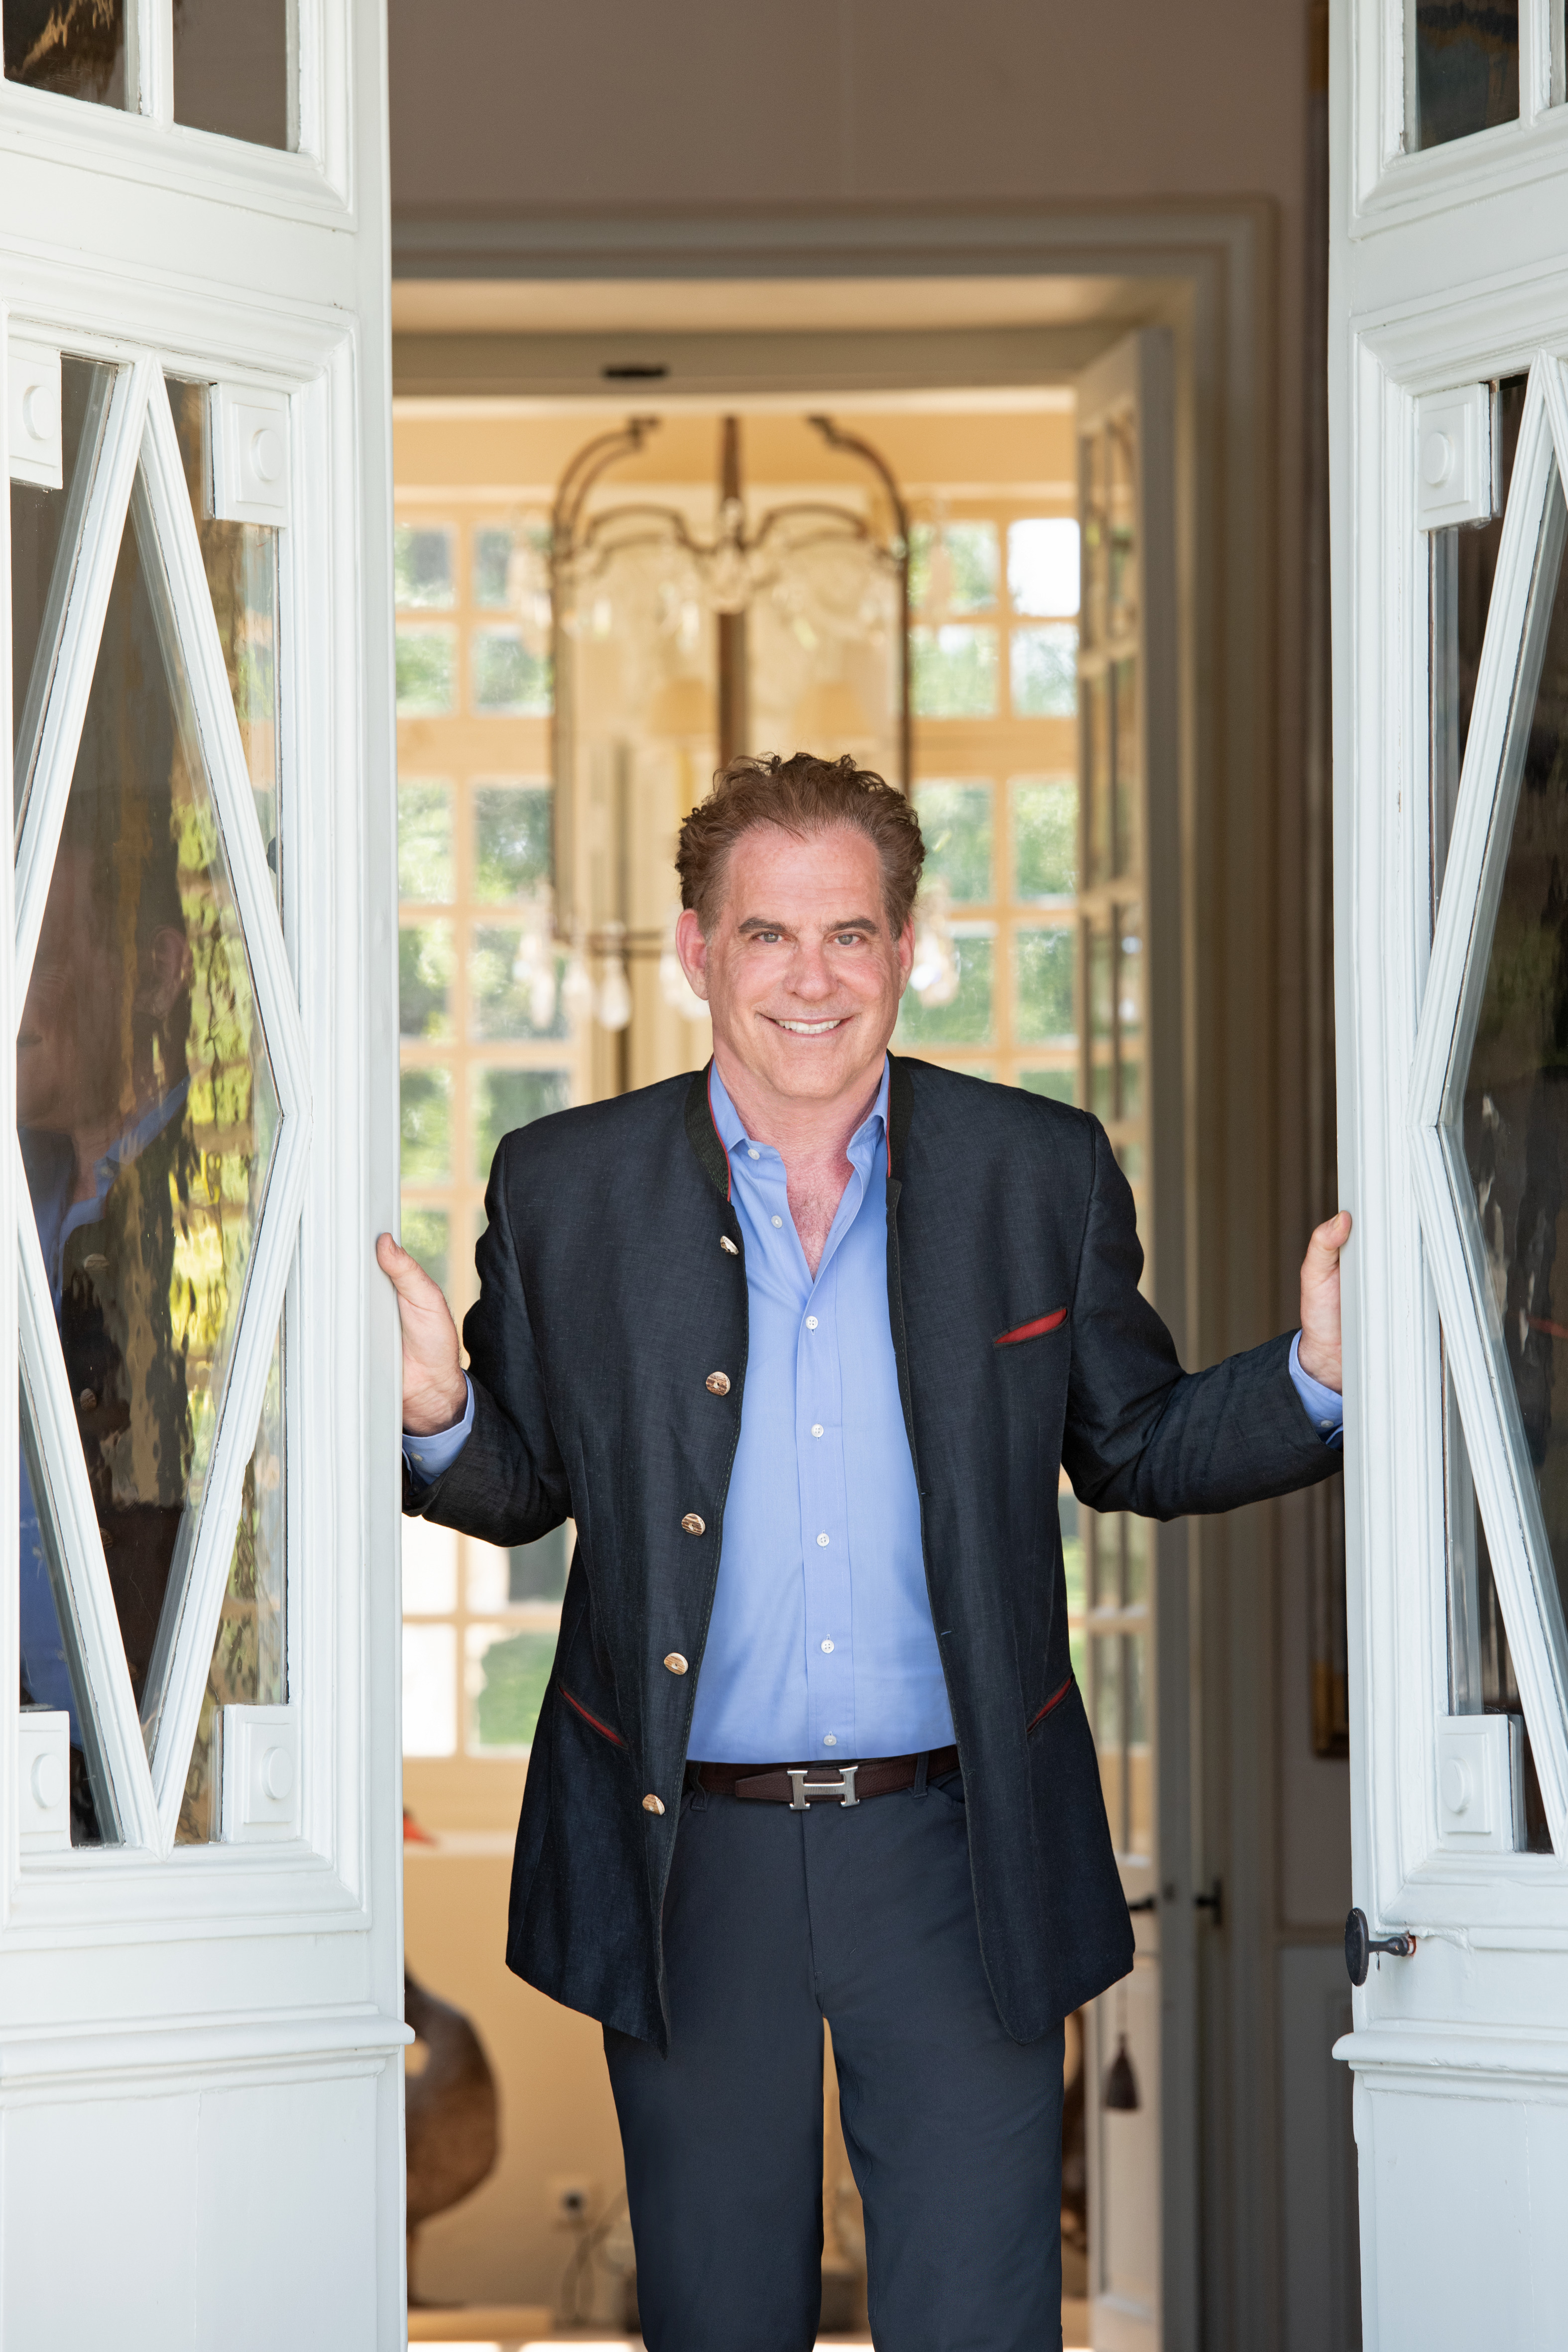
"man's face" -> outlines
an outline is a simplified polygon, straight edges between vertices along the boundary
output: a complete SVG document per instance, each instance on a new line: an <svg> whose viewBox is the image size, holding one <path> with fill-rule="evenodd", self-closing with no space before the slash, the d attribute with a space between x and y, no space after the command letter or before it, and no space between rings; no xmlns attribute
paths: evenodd
<svg viewBox="0 0 1568 2352"><path fill-rule="evenodd" d="M721 904L706 940L694 911L683 911L677 934L681 959L693 988L710 1003L716 1047L782 1098L826 1101L869 1084L883 1057L912 962L912 921L896 938L889 929L877 846L859 830L840 824L803 840L772 825L759 825L743 834L730 856Z"/></svg>

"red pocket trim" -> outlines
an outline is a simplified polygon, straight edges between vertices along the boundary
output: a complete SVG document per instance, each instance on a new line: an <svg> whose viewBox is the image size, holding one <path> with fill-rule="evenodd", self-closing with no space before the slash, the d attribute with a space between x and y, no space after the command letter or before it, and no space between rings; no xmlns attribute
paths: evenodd
<svg viewBox="0 0 1568 2352"><path fill-rule="evenodd" d="M1026 1736L1059 1704L1072 1686L1073 1677L1069 1675L1067 1680L1047 1701L1026 1726Z"/></svg>
<svg viewBox="0 0 1568 2352"><path fill-rule="evenodd" d="M562 1696L584 1720L612 1743L624 1748L626 1745L624 1738L595 1716L563 1687L559 1685Z"/></svg>
<svg viewBox="0 0 1568 2352"><path fill-rule="evenodd" d="M1051 1331L1060 1327L1067 1320L1068 1309L1065 1306L1050 1313L995 1337L992 1344L998 1347L1020 1342Z"/></svg>

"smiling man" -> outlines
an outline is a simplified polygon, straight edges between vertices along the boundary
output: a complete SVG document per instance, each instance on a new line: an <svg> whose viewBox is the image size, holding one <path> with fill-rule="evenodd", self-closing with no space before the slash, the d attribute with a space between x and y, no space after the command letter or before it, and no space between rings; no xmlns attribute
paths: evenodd
<svg viewBox="0 0 1568 2352"><path fill-rule="evenodd" d="M1131 1968L1133 1940L1107 1827L1092 1738L1070 1666L1057 1494L1061 1465L1086 1505L1161 1517L1227 1508L1314 1482L1338 1465L1342 1214L1313 1234L1301 1272L1301 1330L1191 1376L1144 1298L1131 1194L1099 1122L1079 1110L888 1054L910 957L922 845L910 803L868 772L804 756L732 763L681 830L679 954L713 1018L713 1059L705 1072L541 1121L502 1141L491 1177L466 1377L442 1295L387 1235L377 1251L399 1295L405 1345L405 1507L503 1546L531 1542L572 1516L578 1532L555 1665L531 1754L514 1871L508 1962L532 1984L601 2021L624 2141L643 2329L651 2352L807 2352L820 2294L823 2023L831 2023L846 2141L865 2204L872 2333L883 2352L1032 2352L1058 2342L1062 2019Z"/></svg>

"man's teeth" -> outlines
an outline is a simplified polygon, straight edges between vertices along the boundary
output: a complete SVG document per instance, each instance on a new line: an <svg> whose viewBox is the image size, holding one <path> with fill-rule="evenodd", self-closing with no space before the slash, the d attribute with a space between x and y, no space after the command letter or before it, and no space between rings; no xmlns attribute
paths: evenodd
<svg viewBox="0 0 1568 2352"><path fill-rule="evenodd" d="M830 1019L812 1022L796 1020L778 1019L778 1025L795 1034L814 1036L823 1034L841 1024L846 1016L836 1016Z"/></svg>

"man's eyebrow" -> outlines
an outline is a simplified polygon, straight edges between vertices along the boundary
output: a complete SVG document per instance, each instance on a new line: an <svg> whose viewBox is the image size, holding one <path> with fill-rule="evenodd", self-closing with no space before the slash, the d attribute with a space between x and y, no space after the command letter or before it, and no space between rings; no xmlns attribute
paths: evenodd
<svg viewBox="0 0 1568 2352"><path fill-rule="evenodd" d="M851 929L875 932L880 928L876 918L866 915L854 915L848 918L830 923L826 929L825 937ZM738 931L742 935L763 930L788 931L792 927L783 920L758 916L743 919L737 926Z"/></svg>

